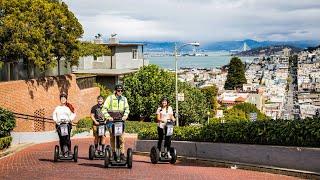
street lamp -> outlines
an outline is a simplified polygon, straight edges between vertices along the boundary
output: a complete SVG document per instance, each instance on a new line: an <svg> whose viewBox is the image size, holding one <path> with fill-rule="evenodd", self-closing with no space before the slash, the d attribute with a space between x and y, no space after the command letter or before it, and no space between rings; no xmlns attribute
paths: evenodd
<svg viewBox="0 0 320 180"><path fill-rule="evenodd" d="M179 117L178 100L178 74L177 70L178 72L177 62L178 58L177 57L178 52L184 47L187 46L193 46L197 47L200 46L200 43L196 42L191 42L193 43L187 43L182 45L178 47L176 43L175 44L175 49L174 53L175 59L175 77L176 75L175 80L176 80L175 84L176 98L176 125L179 126Z"/></svg>

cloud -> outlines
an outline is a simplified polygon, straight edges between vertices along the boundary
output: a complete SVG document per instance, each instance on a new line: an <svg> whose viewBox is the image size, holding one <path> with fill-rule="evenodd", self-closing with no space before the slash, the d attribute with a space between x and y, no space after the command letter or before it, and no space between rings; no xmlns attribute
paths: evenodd
<svg viewBox="0 0 320 180"><path fill-rule="evenodd" d="M263 40L290 40L313 39L320 39L320 23L317 23L320 18L320 0L314 0L303 1L297 0L195 0L129 0L123 0L119 1L113 0L64 0L79 19L85 29L84 39L91 39L96 33L101 33L107 37L111 33L116 32L122 40L143 41L143 40L160 41L166 40L179 41L201 41L203 42L229 40L238 40L252 38Z"/></svg>

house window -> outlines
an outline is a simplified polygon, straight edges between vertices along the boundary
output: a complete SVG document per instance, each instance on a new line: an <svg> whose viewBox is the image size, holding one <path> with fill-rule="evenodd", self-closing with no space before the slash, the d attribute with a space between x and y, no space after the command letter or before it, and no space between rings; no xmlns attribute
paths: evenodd
<svg viewBox="0 0 320 180"><path fill-rule="evenodd" d="M138 59L138 53L137 49L133 49L132 52L132 59Z"/></svg>
<svg viewBox="0 0 320 180"><path fill-rule="evenodd" d="M105 58L104 56L100 56L98 57L94 56L94 61L97 62L104 62Z"/></svg>

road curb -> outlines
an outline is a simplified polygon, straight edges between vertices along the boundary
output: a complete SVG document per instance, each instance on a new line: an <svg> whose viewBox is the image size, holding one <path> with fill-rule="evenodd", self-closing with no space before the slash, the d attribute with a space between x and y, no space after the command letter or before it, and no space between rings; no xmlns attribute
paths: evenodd
<svg viewBox="0 0 320 180"><path fill-rule="evenodd" d="M270 173L274 174L278 174L296 177L307 179L320 179L320 173L315 172L298 170L292 169L281 168L270 166L259 165L246 163L234 162L230 161L226 161L211 159L198 158L183 156L178 156L178 160L188 162L195 162L209 165L209 166L226 168L237 169L248 170L262 172ZM149 156L150 152L146 152L134 151L134 155Z"/></svg>
<svg viewBox="0 0 320 180"><path fill-rule="evenodd" d="M33 143L26 143L24 144L20 144L12 146L11 146L7 149L3 151L0 152L0 159L2 159L12 155L18 152L31 146L35 144Z"/></svg>

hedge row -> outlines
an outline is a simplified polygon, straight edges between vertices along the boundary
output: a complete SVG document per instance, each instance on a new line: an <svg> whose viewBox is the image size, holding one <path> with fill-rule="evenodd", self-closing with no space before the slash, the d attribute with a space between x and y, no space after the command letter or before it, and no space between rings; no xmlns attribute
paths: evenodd
<svg viewBox="0 0 320 180"><path fill-rule="evenodd" d="M268 121L246 122L212 123L214 124L206 125L201 127L195 126L175 127L173 138L174 140L191 141L216 142L225 143L259 144L266 145L300 146L320 147L320 119L307 119L303 120L272 120ZM127 122L126 128L126 132L131 133L138 133L139 139L157 139L156 123Z"/></svg>
<svg viewBox="0 0 320 180"><path fill-rule="evenodd" d="M12 137L10 136L6 137L0 138L0 150L4 149L9 147L12 141Z"/></svg>
<svg viewBox="0 0 320 180"><path fill-rule="evenodd" d="M0 107L0 138L3 137L10 136L10 130L11 132L16 125L16 123L15 118L12 112Z"/></svg>
<svg viewBox="0 0 320 180"><path fill-rule="evenodd" d="M85 117L87 118L80 119L77 124L76 126L77 130L79 127L79 129L83 128L92 129L93 125L93 122L91 118L89 117Z"/></svg>

